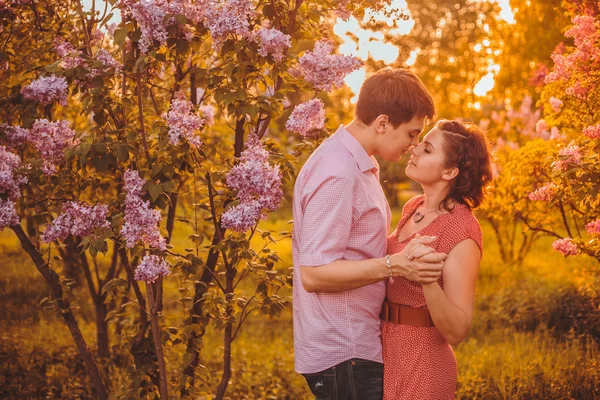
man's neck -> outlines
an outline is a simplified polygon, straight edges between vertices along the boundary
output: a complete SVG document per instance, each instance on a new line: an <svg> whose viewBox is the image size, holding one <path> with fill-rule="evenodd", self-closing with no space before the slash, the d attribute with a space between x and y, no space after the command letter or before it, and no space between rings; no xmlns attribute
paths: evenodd
<svg viewBox="0 0 600 400"><path fill-rule="evenodd" d="M353 119L349 124L344 127L361 145L365 150L370 157L375 153L373 143L373 138L368 126L365 125L357 119Z"/></svg>

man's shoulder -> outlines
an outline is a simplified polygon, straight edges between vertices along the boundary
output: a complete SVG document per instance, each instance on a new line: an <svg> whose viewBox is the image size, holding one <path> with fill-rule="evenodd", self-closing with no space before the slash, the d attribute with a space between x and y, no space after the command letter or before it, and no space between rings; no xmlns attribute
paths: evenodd
<svg viewBox="0 0 600 400"><path fill-rule="evenodd" d="M348 149L334 137L330 137L319 146L311 155L302 168L302 170L305 174L310 173L311 175L318 171L318 175L324 178L331 177L349 177L357 166L356 162Z"/></svg>

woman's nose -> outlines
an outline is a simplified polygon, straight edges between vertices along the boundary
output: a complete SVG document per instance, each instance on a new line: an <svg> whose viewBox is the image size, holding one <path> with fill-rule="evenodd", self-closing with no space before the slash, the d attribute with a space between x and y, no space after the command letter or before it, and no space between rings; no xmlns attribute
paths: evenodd
<svg viewBox="0 0 600 400"><path fill-rule="evenodd" d="M409 148L409 152L414 156L416 156L417 155L415 150L416 150L418 146L414 145Z"/></svg>

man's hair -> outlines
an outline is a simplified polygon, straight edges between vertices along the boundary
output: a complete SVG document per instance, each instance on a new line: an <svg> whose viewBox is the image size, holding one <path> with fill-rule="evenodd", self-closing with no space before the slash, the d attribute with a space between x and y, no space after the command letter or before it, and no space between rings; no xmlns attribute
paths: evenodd
<svg viewBox="0 0 600 400"><path fill-rule="evenodd" d="M367 125L371 125L379 115L387 115L391 124L395 128L401 124L411 121L415 116L431 119L435 116L435 108L432 96L419 78L412 72L402 69L385 68L377 72L365 80L361 88L356 106L355 113L356 118Z"/></svg>

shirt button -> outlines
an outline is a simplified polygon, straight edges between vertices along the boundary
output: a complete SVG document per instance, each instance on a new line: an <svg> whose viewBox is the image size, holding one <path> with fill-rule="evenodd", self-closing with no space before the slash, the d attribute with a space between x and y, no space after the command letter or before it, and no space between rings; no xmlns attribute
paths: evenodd
<svg viewBox="0 0 600 400"><path fill-rule="evenodd" d="M353 360L351 364L353 365L356 365L356 362L354 361Z"/></svg>

